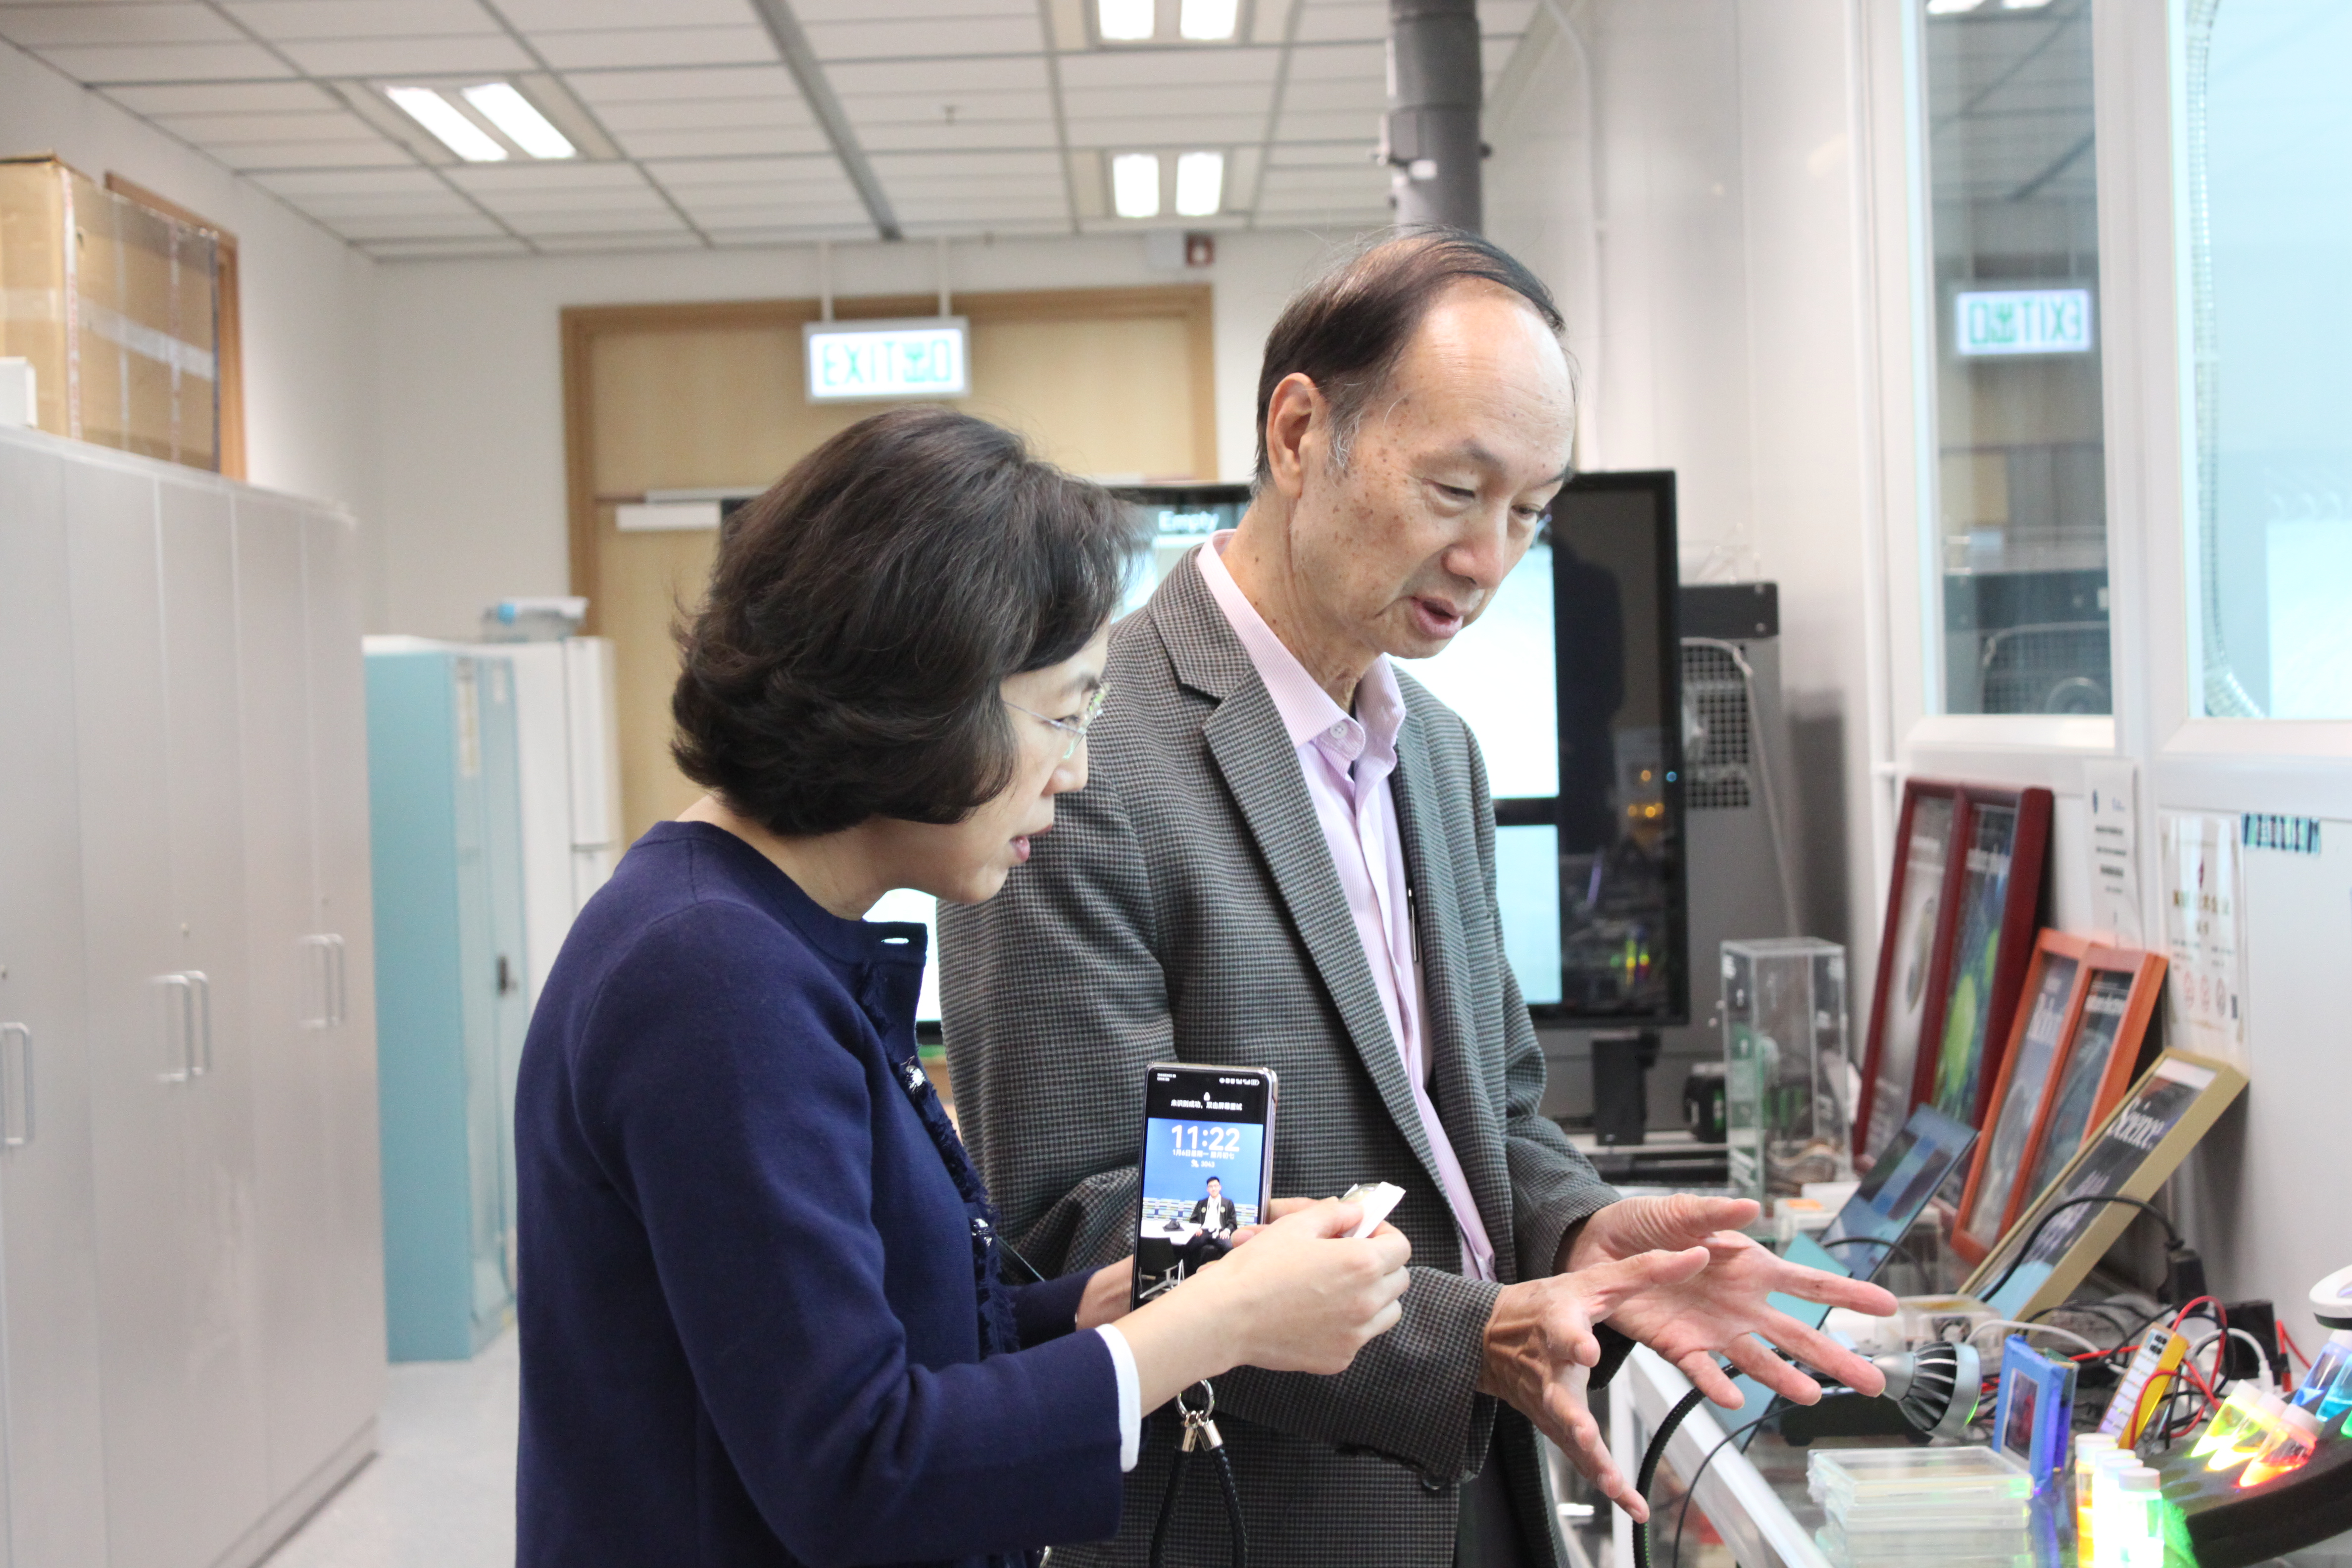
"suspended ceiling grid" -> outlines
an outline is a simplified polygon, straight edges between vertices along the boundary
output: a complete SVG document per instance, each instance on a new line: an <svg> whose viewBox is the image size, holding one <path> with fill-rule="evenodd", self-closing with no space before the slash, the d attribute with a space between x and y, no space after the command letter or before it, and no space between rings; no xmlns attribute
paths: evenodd
<svg viewBox="0 0 2352 1568"><path fill-rule="evenodd" d="M1083 0L80 0L0 6L0 37L245 175L366 252L384 258L706 247L875 237L886 218L906 236L1100 232L1153 226L1291 226L1375 223L1386 216L1387 174L1370 160L1384 100L1385 0L1244 0L1235 43L1103 46L1089 39ZM498 78L515 80L583 147L580 160L462 164L388 107L379 89L398 82L454 87ZM1124 220L1110 216L1105 163L1113 150L1225 152L1224 210L1214 219ZM1479 9L1489 86L1527 26L1536 0L1482 0ZM835 146L779 46L796 28L847 142Z"/></svg>

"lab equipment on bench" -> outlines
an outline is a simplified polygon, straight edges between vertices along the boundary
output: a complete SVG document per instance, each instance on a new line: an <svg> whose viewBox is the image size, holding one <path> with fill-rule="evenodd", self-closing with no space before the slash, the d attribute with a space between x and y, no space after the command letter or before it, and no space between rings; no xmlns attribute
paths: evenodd
<svg viewBox="0 0 2352 1568"><path fill-rule="evenodd" d="M2072 1422L2076 1370L2073 1362L2046 1356L2033 1350L2023 1336L2012 1334L2005 1341L1994 1429L1996 1448L2027 1468L2038 1494L2065 1468Z"/></svg>

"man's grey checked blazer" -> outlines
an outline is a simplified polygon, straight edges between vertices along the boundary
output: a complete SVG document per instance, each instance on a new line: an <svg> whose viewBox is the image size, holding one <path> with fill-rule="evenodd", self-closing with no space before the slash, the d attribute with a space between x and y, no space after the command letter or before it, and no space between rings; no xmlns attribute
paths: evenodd
<svg viewBox="0 0 2352 1568"><path fill-rule="evenodd" d="M1483 1331L1499 1286L1462 1278L1459 1243L1393 1038L1290 740L1256 671L1189 557L1110 640L1108 704L1092 732L1090 785L1057 800L1057 823L991 903L940 911L945 1034L961 1122L1020 1252L1048 1275L1103 1264L1133 1251L1144 1065L1155 1058L1272 1067L1280 1076L1273 1194L1327 1195L1380 1178L1406 1188L1391 1219L1412 1241L1414 1267L1401 1323L1334 1378L1242 1370L1215 1380L1220 1426L1233 1456L1256 1561L1289 1568L1448 1568L1454 1557L1459 1485L1495 1445L1531 1551L1558 1539L1530 1425L1476 1391ZM1465 724L1412 679L1399 676L1407 707L1393 782L1422 961L1433 1097L1497 1252L1503 1283L1549 1274L1567 1228L1615 1196L1538 1110L1545 1064L1506 959L1495 899L1494 829L1483 759ZM1150 1420L1116 1542L1056 1552L1056 1564L1141 1564L1170 1467L1178 1424L1165 1413ZM1193 1466L1171 1541L1171 1563L1223 1563L1227 1528L1210 1478Z"/></svg>

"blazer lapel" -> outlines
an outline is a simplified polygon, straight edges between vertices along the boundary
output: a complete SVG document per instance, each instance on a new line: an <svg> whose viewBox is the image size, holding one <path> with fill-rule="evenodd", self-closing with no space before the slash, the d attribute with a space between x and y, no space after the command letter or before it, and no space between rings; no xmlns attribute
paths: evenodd
<svg viewBox="0 0 2352 1568"><path fill-rule="evenodd" d="M1433 1184L1443 1185L1391 1031L1293 746L1277 709L1192 561L1186 560L1156 595L1150 613L1181 679L1221 703L1202 730L1210 750L1234 796L1244 824L1268 866L1287 913L1391 1118Z"/></svg>
<svg viewBox="0 0 2352 1568"><path fill-rule="evenodd" d="M1513 1282L1517 1256L1511 1245L1511 1205L1505 1130L1497 1106L1503 1095L1499 1058L1490 1082L1488 1054L1481 1049L1473 998L1466 991L1467 954L1460 923L1451 913L1485 890L1459 886L1461 868L1447 851L1433 817L1417 809L1415 788L1428 788L1433 771L1423 726L1409 710L1397 742L1399 759L1392 785L1410 885L1414 889L1415 944L1420 957L1425 1046L1431 1055L1434 1102L1496 1251L1496 1268L1505 1282Z"/></svg>

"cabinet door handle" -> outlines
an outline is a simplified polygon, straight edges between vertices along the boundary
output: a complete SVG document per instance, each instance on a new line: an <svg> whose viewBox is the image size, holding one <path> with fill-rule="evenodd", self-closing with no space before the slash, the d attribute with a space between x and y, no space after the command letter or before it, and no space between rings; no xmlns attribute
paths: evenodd
<svg viewBox="0 0 2352 1568"><path fill-rule="evenodd" d="M156 984L175 994L166 999L164 1018L167 1068L162 1075L162 1080L168 1083L186 1082L194 1076L195 1021L193 982L187 973L169 973L157 977Z"/></svg>
<svg viewBox="0 0 2352 1568"><path fill-rule="evenodd" d="M299 1026L306 1029L325 1029L336 1023L332 950L337 939L327 934L310 934L300 938L300 944L312 962L306 965L304 1008Z"/></svg>
<svg viewBox="0 0 2352 1568"><path fill-rule="evenodd" d="M185 975L190 984L190 1002L192 1016L189 1033L190 1046L190 1077L201 1077L209 1073L213 1066L212 1016L209 978L203 971L188 971Z"/></svg>
<svg viewBox="0 0 2352 1568"><path fill-rule="evenodd" d="M34 1121L31 1028L23 1023L0 1023L0 1146L21 1147L30 1142L34 1134Z"/></svg>

